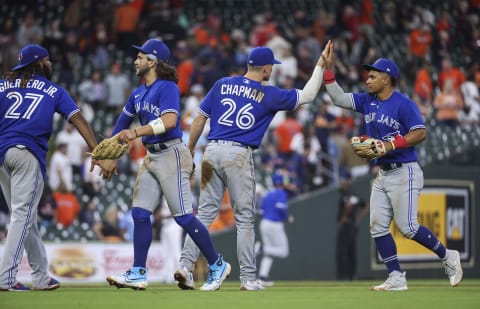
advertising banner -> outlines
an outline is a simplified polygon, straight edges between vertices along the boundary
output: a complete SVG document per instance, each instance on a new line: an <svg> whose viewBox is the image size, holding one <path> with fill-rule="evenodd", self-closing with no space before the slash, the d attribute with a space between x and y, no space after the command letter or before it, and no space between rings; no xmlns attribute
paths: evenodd
<svg viewBox="0 0 480 309"><path fill-rule="evenodd" d="M112 244L104 243L58 243L60 244L47 243L46 248L49 261L49 274L63 283L68 283L105 282L107 284L105 279L107 275L121 275L132 266L133 258L133 247L132 243L116 243ZM179 252L174 252L166 246L164 242L153 242L150 248L147 262L148 276L148 282L162 282L169 283L173 282L173 275L179 262ZM19 267L19 272L17 278L19 282L26 283L31 282L30 269L25 253L23 259ZM0 252L3 252L3 244L0 244Z"/></svg>

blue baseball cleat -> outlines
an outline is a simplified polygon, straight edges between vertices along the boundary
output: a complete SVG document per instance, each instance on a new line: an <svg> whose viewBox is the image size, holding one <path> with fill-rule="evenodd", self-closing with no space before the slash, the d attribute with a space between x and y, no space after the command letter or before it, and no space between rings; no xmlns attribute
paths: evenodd
<svg viewBox="0 0 480 309"><path fill-rule="evenodd" d="M229 276L231 271L231 267L229 263L228 263L223 260L223 257L220 253L216 262L209 266L209 275L206 282L200 289L206 291L212 291L220 289L222 282Z"/></svg>
<svg viewBox="0 0 480 309"><path fill-rule="evenodd" d="M30 288L26 286L19 282L17 282L17 284L11 287L4 289L0 289L0 291L10 291L21 292L30 291Z"/></svg>
<svg viewBox="0 0 480 309"><path fill-rule="evenodd" d="M146 273L146 269L142 267L132 267L131 269L127 270L124 274L119 276L113 275L107 277L106 280L110 285L114 285L118 288L131 288L135 290L145 290L148 285Z"/></svg>
<svg viewBox="0 0 480 309"><path fill-rule="evenodd" d="M32 289L39 291L45 291L54 290L60 287L60 285L59 281L53 278L50 278L50 279L47 286L42 288L39 288L35 287Z"/></svg>

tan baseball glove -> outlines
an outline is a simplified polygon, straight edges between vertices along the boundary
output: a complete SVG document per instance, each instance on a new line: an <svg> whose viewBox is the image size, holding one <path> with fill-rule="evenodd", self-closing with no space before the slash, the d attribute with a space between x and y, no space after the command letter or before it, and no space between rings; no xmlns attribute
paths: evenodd
<svg viewBox="0 0 480 309"><path fill-rule="evenodd" d="M356 154L360 157L370 159L375 159L379 157L384 156L387 152L384 144L382 141L368 136L355 136L351 138L351 144Z"/></svg>
<svg viewBox="0 0 480 309"><path fill-rule="evenodd" d="M128 149L129 145L128 143L122 144L118 139L117 135L113 136L109 138L106 138L96 146L90 154L94 160L115 160L121 157Z"/></svg>

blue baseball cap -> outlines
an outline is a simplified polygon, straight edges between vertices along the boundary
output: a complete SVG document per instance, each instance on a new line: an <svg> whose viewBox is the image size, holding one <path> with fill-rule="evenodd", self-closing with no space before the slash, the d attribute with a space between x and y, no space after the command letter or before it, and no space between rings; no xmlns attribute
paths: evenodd
<svg viewBox="0 0 480 309"><path fill-rule="evenodd" d="M383 58L379 58L371 65L365 64L364 63L363 68L367 70L372 70L386 73L392 77L396 79L398 78L399 70L397 65L391 60Z"/></svg>
<svg viewBox="0 0 480 309"><path fill-rule="evenodd" d="M272 181L274 185L285 185L289 183L289 177L286 175L281 174L283 173L277 172L273 174L272 175Z"/></svg>
<svg viewBox="0 0 480 309"><path fill-rule="evenodd" d="M40 60L44 58L49 56L49 54L47 50L41 46L36 44L28 44L21 49L18 55L19 63L18 65L11 69L14 71L22 68L38 60Z"/></svg>
<svg viewBox="0 0 480 309"><path fill-rule="evenodd" d="M170 52L168 47L161 40L157 39L149 39L141 46L132 45L132 48L133 47L139 51L147 55L153 55L157 57L155 58L162 60L163 62L167 62L169 60L170 56Z"/></svg>
<svg viewBox="0 0 480 309"><path fill-rule="evenodd" d="M281 62L275 59L274 58L273 52L270 48L262 46L260 47L256 47L251 50L248 56L248 58L247 62L249 65L256 66L261 66L273 64L280 64Z"/></svg>

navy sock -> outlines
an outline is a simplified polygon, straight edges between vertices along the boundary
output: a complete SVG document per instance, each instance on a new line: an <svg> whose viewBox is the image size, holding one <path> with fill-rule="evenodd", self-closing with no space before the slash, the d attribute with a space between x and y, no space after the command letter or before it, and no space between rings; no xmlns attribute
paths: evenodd
<svg viewBox="0 0 480 309"><path fill-rule="evenodd" d="M148 252L150 246L152 241L152 227L150 218L151 212L147 210L140 208L134 207L132 210L132 215L134 222L133 242L134 252L134 259L133 266L146 268L146 264Z"/></svg>
<svg viewBox="0 0 480 309"><path fill-rule="evenodd" d="M374 239L376 244L377 249L385 264L387 268L388 273L395 271L395 270L401 272L400 265L398 261L397 252L395 243L391 234L388 234Z"/></svg>
<svg viewBox="0 0 480 309"><path fill-rule="evenodd" d="M175 221L179 224L192 239L198 247L207 260L209 265L215 263L218 258L218 255L214 247L207 229L196 217L191 214L175 217Z"/></svg>
<svg viewBox="0 0 480 309"><path fill-rule="evenodd" d="M446 249L444 246L432 232L424 226L420 225L418 230L414 237L412 239L419 243L420 244L436 253L441 259L444 259L446 255Z"/></svg>

